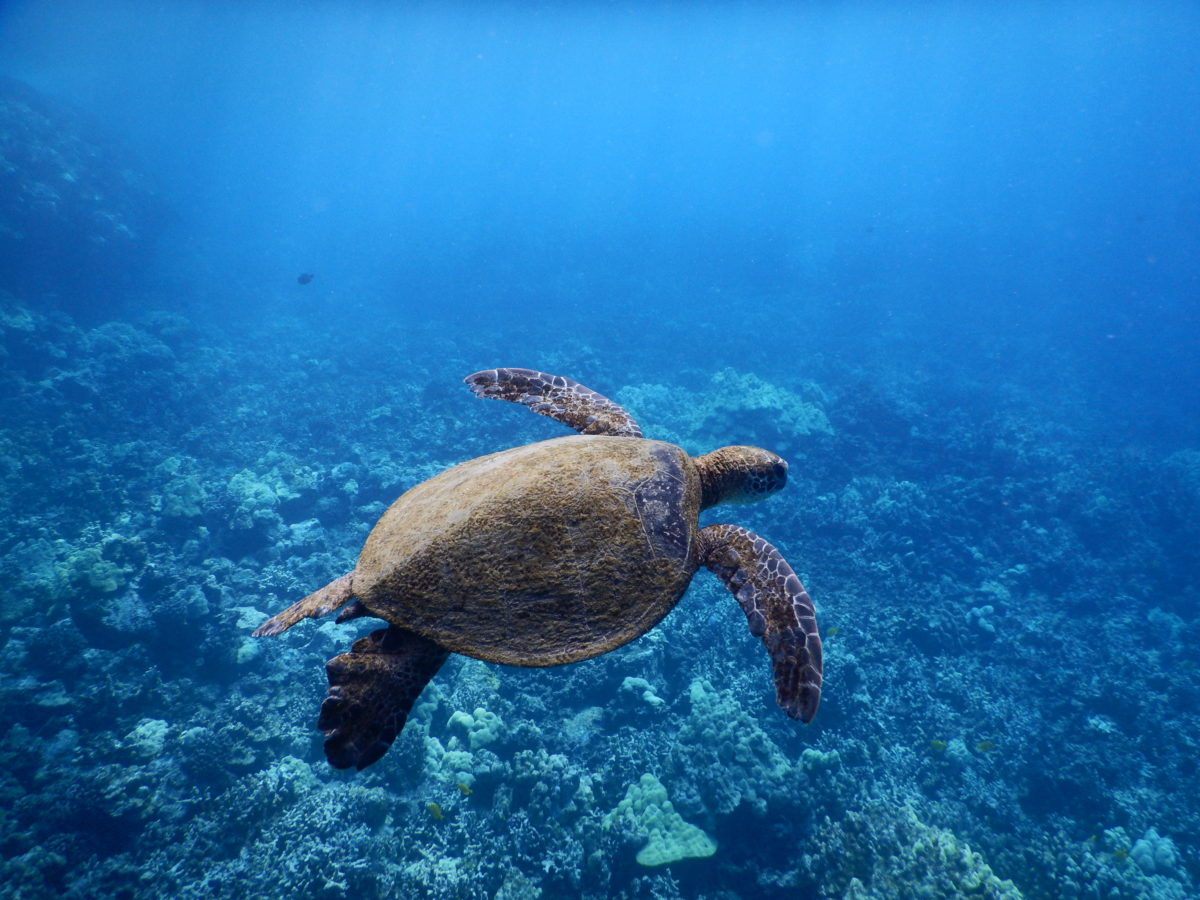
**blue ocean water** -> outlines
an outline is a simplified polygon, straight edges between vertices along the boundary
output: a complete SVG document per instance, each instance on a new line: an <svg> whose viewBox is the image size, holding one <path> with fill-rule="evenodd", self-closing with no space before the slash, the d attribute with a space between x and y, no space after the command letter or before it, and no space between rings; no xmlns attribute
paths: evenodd
<svg viewBox="0 0 1200 900"><path fill-rule="evenodd" d="M1196 581L1200 566L1200 12L1191 2L948 3L241 3L9 0L0 22L0 897L615 898L1191 897L1200 894L1200 683ZM502 365L570 376L624 406L647 434L698 454L732 443L766 447L790 461L788 487L757 504L708 509L699 523L734 522L765 536L790 561L815 601L825 652L823 705L807 726L776 706L769 659L725 586L702 569L672 613L647 635L598 658L562 667L518 669L453 654L421 694L392 749L361 773L330 768L315 723L327 686L324 663L380 624L305 620L276 638L250 637L261 621L352 568L371 526L395 497L454 463L571 432L518 406L474 399L462 377Z"/></svg>

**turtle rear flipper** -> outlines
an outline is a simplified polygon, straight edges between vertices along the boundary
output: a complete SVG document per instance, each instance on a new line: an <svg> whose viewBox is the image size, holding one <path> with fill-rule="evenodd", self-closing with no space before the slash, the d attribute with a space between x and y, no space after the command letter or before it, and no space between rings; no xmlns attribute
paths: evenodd
<svg viewBox="0 0 1200 900"><path fill-rule="evenodd" d="M463 379L476 396L494 398L525 405L537 414L549 417L583 434L642 438L641 429L631 415L622 407L606 397L569 378L521 368L500 368L477 372Z"/></svg>
<svg viewBox="0 0 1200 900"><path fill-rule="evenodd" d="M360 771L381 758L401 731L417 697L450 654L438 644L404 628L391 626L373 632L353 644L352 649L329 660L326 667L330 690L321 708L317 726L326 735L325 750L329 764L340 769L355 767Z"/></svg>
<svg viewBox="0 0 1200 900"><path fill-rule="evenodd" d="M306 617L316 618L326 615L352 600L351 582L353 571L338 578L267 620L254 630L252 636L257 637L278 635Z"/></svg>
<svg viewBox="0 0 1200 900"><path fill-rule="evenodd" d="M772 544L748 529L720 523L699 530L699 561L721 578L745 612L751 633L760 638L772 659L777 701L789 716L809 723L815 715L820 702L822 683L822 649L812 601L791 567Z"/></svg>

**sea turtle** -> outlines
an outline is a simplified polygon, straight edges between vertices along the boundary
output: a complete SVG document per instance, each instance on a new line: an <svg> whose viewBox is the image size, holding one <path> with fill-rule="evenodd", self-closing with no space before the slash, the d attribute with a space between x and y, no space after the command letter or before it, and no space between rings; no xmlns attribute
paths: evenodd
<svg viewBox="0 0 1200 900"><path fill-rule="evenodd" d="M644 438L634 419L616 403L568 378L520 368L500 368L473 373L464 380L476 395L516 402L573 428L579 434L528 444L461 463L408 490L387 509L369 534L355 568L257 627L254 636L277 635L305 617L321 617L345 605L338 622L370 614L388 622L327 663L329 689L316 726L324 732L326 757L335 768L363 768L380 759L400 732L418 695L451 652L515 666L547 666L584 660L615 649L649 631L676 605L699 566L707 566L725 583L745 612L751 633L762 639L773 664L777 703L792 717L809 723L819 707L822 681L822 650L811 599L787 562L768 541L744 528L722 523L698 528L699 512L717 504L755 501L785 486L788 464L774 453L754 447L731 446L694 458L674 444Z"/></svg>

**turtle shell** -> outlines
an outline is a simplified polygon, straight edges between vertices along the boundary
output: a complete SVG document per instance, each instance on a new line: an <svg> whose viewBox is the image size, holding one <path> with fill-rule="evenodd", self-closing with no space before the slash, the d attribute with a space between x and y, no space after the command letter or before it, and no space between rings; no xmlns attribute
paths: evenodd
<svg viewBox="0 0 1200 900"><path fill-rule="evenodd" d="M700 504L700 476L687 453L671 443L624 437L575 435L522 446L461 463L410 489L391 505L368 536L352 578L353 595L375 616L413 630L455 652L490 661L523 666L542 666L573 662L609 652L646 632L667 614L682 595L697 567L693 545Z"/></svg>

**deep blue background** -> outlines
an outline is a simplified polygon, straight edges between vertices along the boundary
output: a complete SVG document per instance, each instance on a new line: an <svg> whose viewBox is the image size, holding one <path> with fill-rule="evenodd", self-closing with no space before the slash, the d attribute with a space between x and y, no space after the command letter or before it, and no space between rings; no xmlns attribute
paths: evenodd
<svg viewBox="0 0 1200 900"><path fill-rule="evenodd" d="M273 300L404 317L446 315L448 327L475 327L511 308L577 331L633 308L674 319L721 320L730 307L768 303L781 321L801 311L806 344L855 355L881 337L933 338L936 354L1021 353L1066 378L1085 378L1118 415L1136 406L1140 440L1194 432L1197 361L1200 194L1193 171L1200 154L1200 11L1190 3L834 4L271 4L13 2L0 15L2 68L89 111L137 154L177 213L161 252L167 275L204 281L207 306L262 311ZM309 291L288 293L297 272L319 275Z"/></svg>

